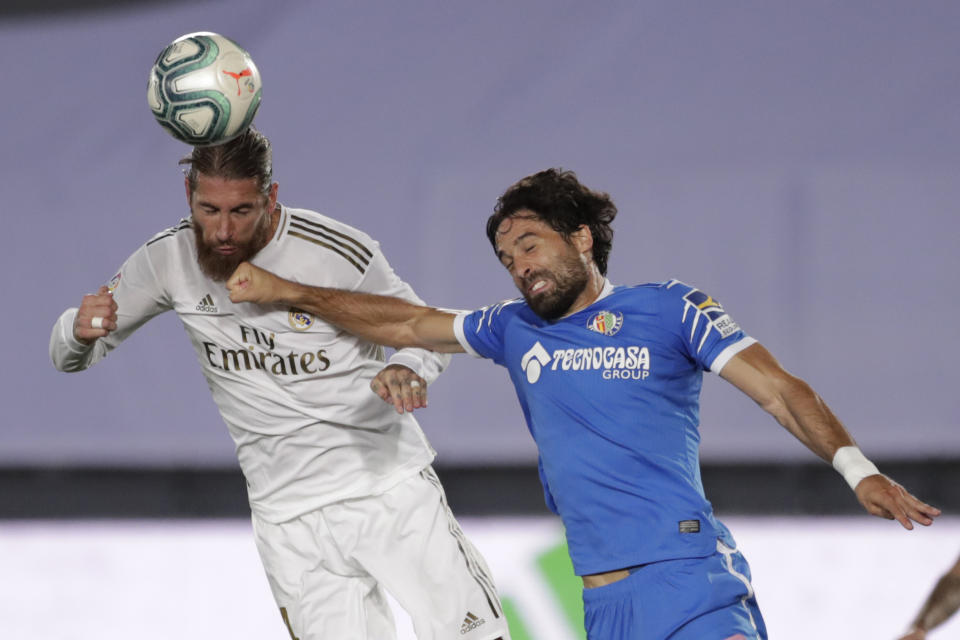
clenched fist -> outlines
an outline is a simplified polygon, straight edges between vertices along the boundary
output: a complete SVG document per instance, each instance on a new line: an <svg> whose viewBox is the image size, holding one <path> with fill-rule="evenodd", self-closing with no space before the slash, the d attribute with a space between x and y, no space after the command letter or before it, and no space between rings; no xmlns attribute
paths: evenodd
<svg viewBox="0 0 960 640"><path fill-rule="evenodd" d="M226 284L231 302L249 302L263 304L268 304L282 301L282 295L286 285L290 283L261 268L255 266L247 262L242 262L228 280Z"/></svg>
<svg viewBox="0 0 960 640"><path fill-rule="evenodd" d="M106 286L101 286L95 294L85 295L75 317L73 329L74 338L85 344L89 344L97 339L105 336L117 328L117 314L118 306L113 297Z"/></svg>

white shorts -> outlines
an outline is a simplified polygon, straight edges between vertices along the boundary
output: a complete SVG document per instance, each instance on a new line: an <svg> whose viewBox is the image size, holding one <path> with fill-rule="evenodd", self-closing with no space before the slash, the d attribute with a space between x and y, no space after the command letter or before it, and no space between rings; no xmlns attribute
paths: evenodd
<svg viewBox="0 0 960 640"><path fill-rule="evenodd" d="M254 536L272 591L293 639L302 640L395 640L395 622L382 589L386 589L410 615L418 640L479 640L510 639L507 623L486 563L466 537L450 511L441 484L430 466L382 494L336 502L291 521L275 524L253 517Z"/></svg>

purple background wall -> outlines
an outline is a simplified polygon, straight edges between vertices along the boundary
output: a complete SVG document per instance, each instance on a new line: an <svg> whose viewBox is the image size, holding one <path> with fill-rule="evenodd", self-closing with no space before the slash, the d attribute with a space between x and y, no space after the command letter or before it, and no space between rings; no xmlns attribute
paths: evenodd
<svg viewBox="0 0 960 640"><path fill-rule="evenodd" d="M960 5L952 2L609 2L369 3L241 0L140 8L0 22L3 249L4 309L0 323L6 341L1 391L0 464L233 464L233 450L178 322L172 315L152 322L106 361L81 376L55 373L46 355L50 327L59 313L106 280L140 243L187 214L176 160L188 150L154 125L145 100L146 74L159 49L182 33L209 29L233 37L252 53L264 78L264 99L256 123L274 142L281 201L338 216L377 237L397 271L434 305L469 309L515 295L483 236L483 224L498 194L519 177L552 165L575 169L587 185L610 192L620 207L610 277L624 284L678 277L720 298L743 327L819 390L873 458L957 457L960 451L956 362L960 354L958 272L960 133ZM445 463L531 462L536 456L505 374L492 364L460 356L434 388L421 422ZM811 455L727 383L711 376L704 391L703 456L711 461L808 460Z"/></svg>

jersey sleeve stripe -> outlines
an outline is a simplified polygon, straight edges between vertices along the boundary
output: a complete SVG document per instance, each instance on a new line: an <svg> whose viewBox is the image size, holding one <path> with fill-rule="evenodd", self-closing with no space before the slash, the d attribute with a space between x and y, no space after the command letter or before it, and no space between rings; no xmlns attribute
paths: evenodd
<svg viewBox="0 0 960 640"><path fill-rule="evenodd" d="M191 221L188 219L182 219L178 224L160 233L145 244L148 246L160 240L174 235L178 232L187 229L191 228Z"/></svg>
<svg viewBox="0 0 960 640"><path fill-rule="evenodd" d="M704 331L703 336L697 348L697 354L701 351L707 339L710 334L709 328L708 326L708 330ZM696 326L696 323L693 324Z"/></svg>
<svg viewBox="0 0 960 640"><path fill-rule="evenodd" d="M290 228L298 229L304 233L298 235L298 237L308 236L317 238L322 242L324 242L331 246L335 245L340 248L341 252L345 251L354 255L358 261L362 263L365 268L369 263L369 258L359 252L353 247L333 237L318 231L316 231L296 222L290 222ZM290 230L289 233L294 234Z"/></svg>
<svg viewBox="0 0 960 640"><path fill-rule="evenodd" d="M728 346L720 352L710 365L710 371L719 374L723 368L736 354L757 342L757 340L748 336L746 336L737 342Z"/></svg>
<svg viewBox="0 0 960 640"><path fill-rule="evenodd" d="M316 238L293 231L288 231L288 235L302 239L330 250L336 253L352 264L361 274L365 273L365 265L362 266L355 260L340 249Z"/></svg>
<svg viewBox="0 0 960 640"><path fill-rule="evenodd" d="M373 258L373 252L356 239L348 235L330 228L324 225L306 219L299 216L293 215L292 219L302 224L311 227L315 227L317 233L324 232L341 238L354 245L369 258ZM330 240L334 239L327 236ZM343 244L338 241L338 244Z"/></svg>
<svg viewBox="0 0 960 640"><path fill-rule="evenodd" d="M465 335L464 326L465 318L470 312L465 311L457 314L454 320L454 332L457 339L460 344L468 354L478 358L483 358L472 346Z"/></svg>

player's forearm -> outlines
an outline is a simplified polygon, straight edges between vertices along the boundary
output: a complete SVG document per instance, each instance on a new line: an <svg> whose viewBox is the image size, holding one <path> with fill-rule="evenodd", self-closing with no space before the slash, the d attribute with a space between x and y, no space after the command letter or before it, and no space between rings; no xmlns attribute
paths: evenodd
<svg viewBox="0 0 960 640"><path fill-rule="evenodd" d="M371 342L397 348L409 347L434 348L415 331L418 320L431 309L415 305L398 298L304 285L283 280L277 296L285 303L316 315L348 332Z"/></svg>
<svg viewBox="0 0 960 640"><path fill-rule="evenodd" d="M940 579L915 620L914 626L926 630L930 630L941 624L953 615L960 607L960 575L949 573Z"/></svg>
<svg viewBox="0 0 960 640"><path fill-rule="evenodd" d="M806 446L825 461L831 462L838 448L854 445L853 440L817 393L804 381L786 371L761 343L754 343L734 356L720 371L720 375L749 396Z"/></svg>
<svg viewBox="0 0 960 640"><path fill-rule="evenodd" d="M806 446L825 461L831 462L836 452L840 447L851 446L855 444L851 436L819 395L804 381L789 374L778 383L781 409L777 412L772 412L785 427Z"/></svg>
<svg viewBox="0 0 960 640"><path fill-rule="evenodd" d="M316 315L322 319L368 341L397 348L416 347L445 352L463 351L454 332L455 315L433 308L417 305L399 298L300 284L282 278L249 263L242 263L228 280L226 286L234 303L245 302L264 304L285 304Z"/></svg>

